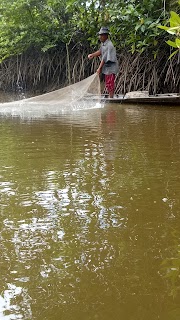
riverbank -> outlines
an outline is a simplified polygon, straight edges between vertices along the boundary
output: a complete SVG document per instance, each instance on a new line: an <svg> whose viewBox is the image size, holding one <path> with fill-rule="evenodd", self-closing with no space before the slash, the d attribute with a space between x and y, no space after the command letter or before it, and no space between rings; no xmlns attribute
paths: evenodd
<svg viewBox="0 0 180 320"><path fill-rule="evenodd" d="M64 47L58 50L54 50L43 53L37 50L29 51L19 56L13 57L3 61L0 66L0 87L7 97L9 92L17 97L21 98L40 94L58 89L81 80L96 72L99 62L98 58L92 61L88 60L87 56L91 49L79 47L75 49L73 47L69 49L69 57ZM176 55L168 61L169 49L162 49L155 59L152 52L148 51L142 54L138 53L131 54L128 50L117 52L119 63L119 72L116 79L116 94L124 94L131 91L148 91L151 95L155 94L174 93L180 93L180 64Z"/></svg>

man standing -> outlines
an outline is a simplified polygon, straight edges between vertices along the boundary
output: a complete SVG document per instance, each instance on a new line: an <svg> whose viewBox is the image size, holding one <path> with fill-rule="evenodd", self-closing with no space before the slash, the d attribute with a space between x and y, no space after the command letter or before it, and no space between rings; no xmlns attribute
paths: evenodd
<svg viewBox="0 0 180 320"><path fill-rule="evenodd" d="M97 70L98 75L102 72L103 75L105 80L105 85L108 91L110 99L111 97L112 99L114 95L115 85L115 75L117 74L118 70L118 63L116 55L116 50L112 43L109 39L109 32L108 28L104 27L102 27L98 33L101 44L100 49L97 51L88 55L89 60L90 59L100 56L101 57L101 61L99 66Z"/></svg>

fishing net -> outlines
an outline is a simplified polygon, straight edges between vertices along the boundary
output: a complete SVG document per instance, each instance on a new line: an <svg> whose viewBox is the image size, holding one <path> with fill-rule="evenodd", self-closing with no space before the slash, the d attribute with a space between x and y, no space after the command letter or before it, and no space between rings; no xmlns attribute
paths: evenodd
<svg viewBox="0 0 180 320"><path fill-rule="evenodd" d="M72 104L78 101L82 101L84 99L89 99L92 97L96 96L96 97L100 96L100 82L98 74L94 74L89 77L81 81L61 89L56 90L52 92L44 94L27 99L26 99L22 102L29 102L45 104L54 105L63 105L63 106Z"/></svg>
<svg viewBox="0 0 180 320"><path fill-rule="evenodd" d="M103 106L100 103L100 92L101 94L99 77L97 74L93 74L85 79L76 83L60 89L51 92L25 99L0 104L0 114L27 117L39 117L50 114L55 114L62 113L62 111L68 111L86 109L99 108Z"/></svg>

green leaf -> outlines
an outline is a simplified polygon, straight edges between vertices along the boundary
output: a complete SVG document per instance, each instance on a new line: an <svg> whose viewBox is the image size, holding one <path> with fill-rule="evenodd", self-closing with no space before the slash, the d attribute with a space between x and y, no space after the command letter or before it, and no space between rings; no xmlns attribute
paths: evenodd
<svg viewBox="0 0 180 320"><path fill-rule="evenodd" d="M135 26L135 31L137 31L141 26L142 25L138 24Z"/></svg>
<svg viewBox="0 0 180 320"><path fill-rule="evenodd" d="M170 40L169 40L165 42L167 43L167 44L172 47L177 48L176 42L174 40L174 42Z"/></svg>
<svg viewBox="0 0 180 320"><path fill-rule="evenodd" d="M145 30L145 26L143 24L141 27L141 31L144 32Z"/></svg>
<svg viewBox="0 0 180 320"><path fill-rule="evenodd" d="M172 28L168 28L167 32L170 34L175 35L176 35L180 27L170 27Z"/></svg>
<svg viewBox="0 0 180 320"><path fill-rule="evenodd" d="M179 50L174 51L169 57L168 60L172 58L175 54L179 52Z"/></svg>
<svg viewBox="0 0 180 320"><path fill-rule="evenodd" d="M173 27L178 27L176 26L180 27L180 17L176 12L172 11L170 12L171 16L169 20L170 22L170 26Z"/></svg>
<svg viewBox="0 0 180 320"><path fill-rule="evenodd" d="M160 25L157 25L157 27L166 31L169 30L169 27Z"/></svg>
<svg viewBox="0 0 180 320"><path fill-rule="evenodd" d="M53 44L48 44L46 45L40 49L44 52L45 52L49 50L51 48L55 47L55 45Z"/></svg>
<svg viewBox="0 0 180 320"><path fill-rule="evenodd" d="M135 51L135 44L132 44L131 48L131 52L134 53Z"/></svg>
<svg viewBox="0 0 180 320"><path fill-rule="evenodd" d="M156 39L154 39L153 44L155 46L157 46L158 42Z"/></svg>
<svg viewBox="0 0 180 320"><path fill-rule="evenodd" d="M175 41L177 48L180 48L180 39L178 38L177 37Z"/></svg>

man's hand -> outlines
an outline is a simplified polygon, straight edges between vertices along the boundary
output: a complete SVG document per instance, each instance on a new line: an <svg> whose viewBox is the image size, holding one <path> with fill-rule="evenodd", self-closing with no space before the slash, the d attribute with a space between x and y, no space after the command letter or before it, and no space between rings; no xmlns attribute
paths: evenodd
<svg viewBox="0 0 180 320"><path fill-rule="evenodd" d="M101 68L98 68L96 72L98 75L101 73Z"/></svg>
<svg viewBox="0 0 180 320"><path fill-rule="evenodd" d="M88 55L88 58L91 59L95 56L91 53L91 54Z"/></svg>

